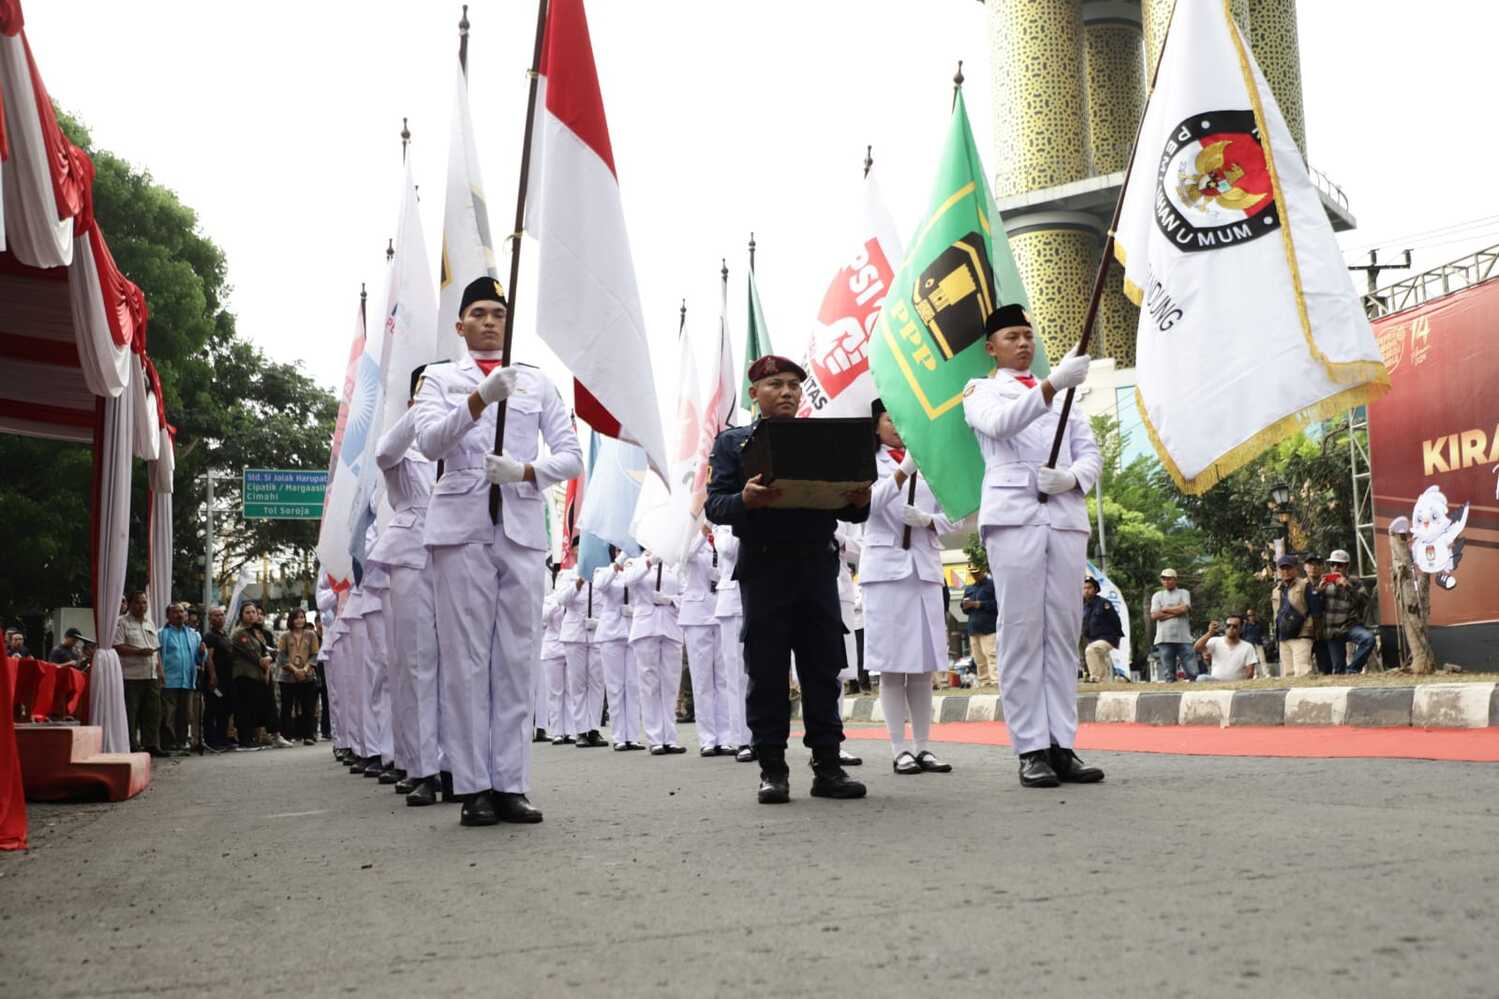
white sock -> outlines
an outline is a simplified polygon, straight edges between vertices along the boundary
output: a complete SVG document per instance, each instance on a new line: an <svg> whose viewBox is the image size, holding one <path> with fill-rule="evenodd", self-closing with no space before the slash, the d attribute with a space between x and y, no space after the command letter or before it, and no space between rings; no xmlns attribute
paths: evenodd
<svg viewBox="0 0 1499 999"><path fill-rule="evenodd" d="M905 735L905 727L907 706L906 693L906 674L886 673L881 675L880 684L880 700L892 746L893 756L898 758L901 753L908 751Z"/></svg>
<svg viewBox="0 0 1499 999"><path fill-rule="evenodd" d="M906 689L906 697L909 710L916 756L927 750L931 723L933 699L932 673L908 675Z"/></svg>

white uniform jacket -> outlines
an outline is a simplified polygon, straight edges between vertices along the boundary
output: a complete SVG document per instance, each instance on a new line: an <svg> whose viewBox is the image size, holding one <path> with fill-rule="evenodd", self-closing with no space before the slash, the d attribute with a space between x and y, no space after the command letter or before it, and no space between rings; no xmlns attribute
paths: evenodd
<svg viewBox="0 0 1499 999"><path fill-rule="evenodd" d="M588 613L588 586L578 588L576 584L579 577L575 571L570 570L558 575L554 598L563 611L559 634L560 641L564 643L586 643L591 638L587 629Z"/></svg>
<svg viewBox="0 0 1499 999"><path fill-rule="evenodd" d="M377 445L375 459L384 479L386 494L394 515L369 553L369 559L389 567L426 568L428 554L423 542L426 512L435 479L435 464L414 448L416 429L415 408L408 408L401 418L383 434Z"/></svg>
<svg viewBox="0 0 1499 999"><path fill-rule="evenodd" d="M632 642L643 638L660 637L680 643L683 639L678 620L678 609L675 602L681 591L680 577L674 567L658 564L648 567L643 557L626 562L622 581L630 590L630 598L633 609L629 637ZM655 602L658 593L672 599L673 603L663 604ZM657 590L658 567L660 586Z"/></svg>
<svg viewBox="0 0 1499 999"><path fill-rule="evenodd" d="M428 547L492 541L494 535L488 507L489 483L484 473L484 458L494 447L497 406L487 406L477 421L470 416L467 399L482 380L481 370L470 355L458 363L428 367L415 404L416 446L428 459L444 461L444 474L434 487L424 531L424 542ZM550 380L537 369L518 365L517 392L508 399L504 454L532 465L536 482L519 482L501 487L504 535L517 546L544 552L548 545L543 516L543 490L579 475L582 469L581 450L566 406ZM539 438L545 441L550 454L540 458Z"/></svg>
<svg viewBox="0 0 1499 999"><path fill-rule="evenodd" d="M917 474L915 507L936 517L931 527L911 527L910 549L901 547L906 527L901 517L910 493L910 480L897 486L895 477L899 464L882 445L877 455L877 470L879 477L872 489L870 515L865 525L859 564L860 583L895 581L905 579L914 572L920 581L940 584L943 580L940 535L951 532L952 526L923 476Z"/></svg>
<svg viewBox="0 0 1499 999"><path fill-rule="evenodd" d="M600 622L591 640L597 642L625 641L629 636L629 618L624 612L624 605L626 589L622 581L623 572L615 572L612 563L595 570L593 577L593 600L594 616Z"/></svg>
<svg viewBox="0 0 1499 999"><path fill-rule="evenodd" d="M731 618L743 615L738 582L734 578L739 542L728 525L717 525L714 530L715 547L718 555L718 580L714 615L718 618Z"/></svg>
<svg viewBox="0 0 1499 999"><path fill-rule="evenodd" d="M682 589L679 605L678 622L679 626L707 626L716 625L715 602L712 584L715 571L714 564L714 551L700 532L695 538L681 567Z"/></svg>
<svg viewBox="0 0 1499 999"><path fill-rule="evenodd" d="M563 658L564 652L561 643L560 634L564 611L559 601L560 591L554 590L544 598L542 613L542 622L543 628L542 639L538 658L543 661Z"/></svg>
<svg viewBox="0 0 1499 999"><path fill-rule="evenodd" d="M840 604L852 604L857 600L859 590L849 566L860 563L862 559L863 535L863 524L851 524L839 521L835 529L835 538L839 546L839 570L838 585Z"/></svg>
<svg viewBox="0 0 1499 999"><path fill-rule="evenodd" d="M1028 389L1009 370L999 370L993 377L971 380L964 389L965 420L974 431L986 464L978 524L982 527L1008 527L1045 524L1055 529L1088 533L1090 528L1085 499L1101 472L1101 456L1090 427L1079 407L1073 406L1056 467L1070 469L1077 479L1079 487L1040 503L1035 470L1048 461L1063 399L1059 392L1050 408L1045 404L1040 384Z"/></svg>

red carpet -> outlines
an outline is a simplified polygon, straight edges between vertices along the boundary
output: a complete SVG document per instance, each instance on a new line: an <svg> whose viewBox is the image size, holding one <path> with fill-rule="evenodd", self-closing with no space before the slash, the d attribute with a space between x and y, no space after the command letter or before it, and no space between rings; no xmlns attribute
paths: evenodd
<svg viewBox="0 0 1499 999"><path fill-rule="evenodd" d="M1206 756L1317 758L1380 758L1483 762L1499 762L1499 729L1445 729L1325 727L1254 727L1158 726L1116 723L1086 723L1079 726L1076 749ZM1002 722L962 722L933 725L931 738L935 742L1009 746L1008 731ZM884 727L849 728L844 731L850 740L886 741Z"/></svg>

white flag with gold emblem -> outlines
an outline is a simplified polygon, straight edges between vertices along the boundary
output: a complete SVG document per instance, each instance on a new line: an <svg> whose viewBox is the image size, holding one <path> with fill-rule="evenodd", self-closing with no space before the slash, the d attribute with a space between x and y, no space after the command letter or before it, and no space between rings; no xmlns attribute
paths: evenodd
<svg viewBox="0 0 1499 999"><path fill-rule="evenodd" d="M1126 292L1139 305L1137 405L1161 461L1183 492L1201 493L1301 426L1373 400L1389 389L1380 353L1309 172L1258 65L1229 13L1229 0L1178 3L1138 140L1116 236L1115 253L1125 268Z"/></svg>
<svg viewBox="0 0 1499 999"><path fill-rule="evenodd" d="M437 340L442 355L450 360L460 360L466 352L465 341L454 331L463 290L471 281L485 275L498 278L498 274L471 119L466 76L460 64L457 68L454 106L452 119L440 265Z"/></svg>

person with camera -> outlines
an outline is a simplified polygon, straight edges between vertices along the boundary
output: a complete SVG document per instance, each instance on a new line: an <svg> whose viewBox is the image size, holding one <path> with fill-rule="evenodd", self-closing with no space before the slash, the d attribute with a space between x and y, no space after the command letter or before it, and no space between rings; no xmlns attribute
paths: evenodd
<svg viewBox="0 0 1499 999"><path fill-rule="evenodd" d="M1194 651L1210 665L1210 674L1198 678L1218 681L1253 679L1258 661L1257 651L1254 645L1242 639L1243 620L1238 614L1229 614L1221 627L1218 620L1214 619L1209 622L1207 632L1194 643Z"/></svg>

